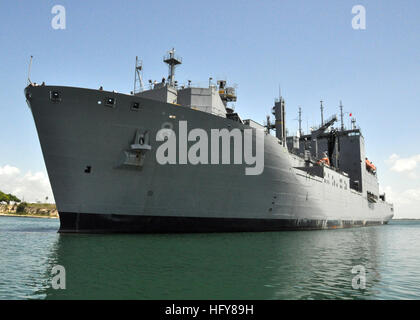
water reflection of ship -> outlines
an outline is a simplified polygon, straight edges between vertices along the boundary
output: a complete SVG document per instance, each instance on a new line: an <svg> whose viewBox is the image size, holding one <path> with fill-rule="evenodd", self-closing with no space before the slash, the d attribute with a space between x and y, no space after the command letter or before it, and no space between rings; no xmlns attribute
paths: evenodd
<svg viewBox="0 0 420 320"><path fill-rule="evenodd" d="M379 281L381 246L378 227L366 229L351 229L326 232L318 231L300 233L202 234L176 235L144 235L140 237L132 235L115 235L111 236L91 235L82 236L60 235L51 253L49 271L55 263L64 266L66 270L66 290L55 290L50 287L44 291L48 299L314 299L341 299L368 298L374 294L372 287ZM367 279L365 291L352 289L352 266L361 265L365 267ZM51 280L51 273L46 273L46 279Z"/></svg>
<svg viewBox="0 0 420 320"><path fill-rule="evenodd" d="M369 299L376 293L374 288L380 280L381 246L379 239L380 233L377 228L373 228L367 232L348 230L328 233L328 237L319 232L306 234L297 241L290 241L292 248L281 254L281 260L289 263L279 265L278 271L270 281L276 289L272 299L308 299L312 300L323 299ZM353 288L352 283L353 278L359 275L363 277L363 268L366 276L365 289L359 289ZM290 282L286 281L284 275L289 273ZM353 267L356 272L352 273Z"/></svg>

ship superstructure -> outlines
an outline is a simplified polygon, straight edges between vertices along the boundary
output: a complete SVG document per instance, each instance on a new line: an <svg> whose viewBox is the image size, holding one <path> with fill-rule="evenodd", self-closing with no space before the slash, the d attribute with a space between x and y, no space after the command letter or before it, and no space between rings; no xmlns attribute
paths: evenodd
<svg viewBox="0 0 420 320"><path fill-rule="evenodd" d="M286 102L281 96L275 102L272 110L275 120L272 124L269 117L265 126L250 119L243 120L230 104L236 100L236 90L222 79L213 84L210 77L208 87L196 87L189 83L181 86L175 79L175 68L183 62L173 48L163 59L168 66L168 76L159 82L149 80L149 88L145 90L142 78L142 62L136 61L134 89L131 95L121 93L72 87L36 85L31 83L24 91L34 117L45 161L61 221L60 232L186 232L263 231L337 228L387 223L393 217L393 206L380 194L375 167L366 157L363 136L358 128L332 128L338 117L322 119L319 127L306 134L299 128L298 136L288 136L286 128ZM246 139L254 143L253 156L262 150L263 168L256 174L246 175L250 163L240 163L236 143L226 149L196 147L210 137L214 138L216 131L239 143L246 159ZM166 142L169 146L174 133L179 133L176 142L176 161L163 164L158 160L159 156L170 158L171 147L160 154L160 149ZM258 138L262 136L262 149L258 148ZM162 136L162 129L168 130L171 134ZM228 152L228 157L224 158L223 152ZM191 161L190 156L200 160ZM193 131L183 133L187 128Z"/></svg>

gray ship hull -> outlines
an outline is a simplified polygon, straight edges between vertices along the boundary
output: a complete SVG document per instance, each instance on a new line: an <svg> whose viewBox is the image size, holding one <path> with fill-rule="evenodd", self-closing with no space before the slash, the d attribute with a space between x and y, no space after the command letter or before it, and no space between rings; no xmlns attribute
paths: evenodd
<svg viewBox="0 0 420 320"><path fill-rule="evenodd" d="M162 165L157 163L155 153L160 143L155 140L158 130L169 125L177 133L179 120L187 120L189 129L202 128L208 132L212 129L233 128L245 129L249 127L241 123L189 108L130 95L81 88L50 86L30 86L24 90L34 118L44 158L60 217L60 232L210 232L233 231L262 231L339 228L387 223L393 217L393 206L383 201L369 202L366 196L351 189L347 183L341 183L341 175L329 169L331 177L337 176L334 184L299 169L304 166L304 160L292 154L272 135L264 135L264 172L260 175L245 175L246 165L231 164L215 165ZM150 150L144 153L141 166L126 165L124 157L136 132L148 132L150 137ZM60 99L54 102L50 95L52 91L60 93ZM110 107L103 102L112 97L116 104ZM134 102L139 103L140 108L134 111L132 107Z"/></svg>

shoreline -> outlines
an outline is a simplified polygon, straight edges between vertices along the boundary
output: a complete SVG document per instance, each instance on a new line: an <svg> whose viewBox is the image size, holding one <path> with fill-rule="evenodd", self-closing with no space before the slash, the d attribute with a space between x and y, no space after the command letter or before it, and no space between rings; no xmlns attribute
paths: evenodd
<svg viewBox="0 0 420 320"><path fill-rule="evenodd" d="M38 218L56 219L60 218L57 216L58 217L54 216L36 215L30 214L17 214L11 213L13 214L5 213L0 213L0 216L13 217L21 217Z"/></svg>

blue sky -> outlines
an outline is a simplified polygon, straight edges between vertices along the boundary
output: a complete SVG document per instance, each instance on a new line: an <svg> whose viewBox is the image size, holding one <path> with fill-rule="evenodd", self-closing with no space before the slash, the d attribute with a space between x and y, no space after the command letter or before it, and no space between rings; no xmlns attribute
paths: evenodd
<svg viewBox="0 0 420 320"><path fill-rule="evenodd" d="M289 132L297 131L297 110L300 105L303 110L303 129L320 122L319 101L324 100L326 116L338 112L339 100L343 101L345 111L353 113L364 134L368 156L377 166L381 185L393 199L403 216L420 216L420 169L420 147L416 144L420 139L418 124L420 112L420 1L237 1L184 1L4 1L0 1L0 120L0 176L10 170L22 181L42 182L45 187L46 170L32 117L22 93L26 83L29 56L33 54L32 81L53 84L97 88L101 85L106 89L129 93L132 89L134 60L137 54L144 62L144 79L158 80L167 75L167 67L162 62L162 57L172 46L183 59L183 64L177 70L177 78L181 83L190 79L194 82L205 83L210 76L216 79L221 78L238 85L236 109L243 118L251 118L262 123L278 95L279 84L286 102ZM55 30L51 27L52 7L58 4L66 8L66 30ZM359 4L366 8L366 30L352 29L352 7ZM12 177L0 181L0 189L11 189ZM40 198L35 194L29 194L29 198Z"/></svg>

